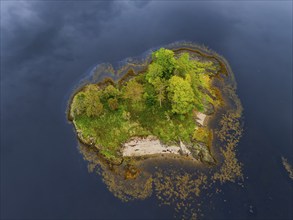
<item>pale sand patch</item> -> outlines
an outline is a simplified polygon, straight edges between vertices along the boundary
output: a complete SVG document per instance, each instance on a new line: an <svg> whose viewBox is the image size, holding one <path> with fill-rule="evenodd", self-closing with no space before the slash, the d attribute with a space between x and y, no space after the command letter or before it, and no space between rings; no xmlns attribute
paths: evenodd
<svg viewBox="0 0 293 220"><path fill-rule="evenodd" d="M151 136L149 136L145 138L141 138L137 137L133 138L128 142L123 145L122 155L125 157L142 156L160 154L165 154L188 155L192 154L190 152L184 144L180 141L180 142L179 146L174 145L170 146L164 145L155 137Z"/></svg>
<svg viewBox="0 0 293 220"><path fill-rule="evenodd" d="M201 125L204 126L205 118L206 120L207 115L200 112L199 111L196 115L197 117L196 121Z"/></svg>
<svg viewBox="0 0 293 220"><path fill-rule="evenodd" d="M160 154L167 154L186 155L190 155L191 153L185 145L180 141L179 145L170 145L172 146L162 144L159 140L159 139L153 136L149 136L145 138L135 137L133 138L123 145L122 151L122 155L125 157L129 157L142 156ZM202 113L198 112L196 116L197 117L196 121L203 127L206 120L207 115Z"/></svg>

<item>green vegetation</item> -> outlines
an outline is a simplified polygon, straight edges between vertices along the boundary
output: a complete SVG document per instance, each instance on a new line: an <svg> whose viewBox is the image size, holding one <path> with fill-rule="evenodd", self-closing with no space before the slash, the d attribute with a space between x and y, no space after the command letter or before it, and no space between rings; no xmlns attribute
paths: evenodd
<svg viewBox="0 0 293 220"><path fill-rule="evenodd" d="M172 112L175 113L182 114L186 114L192 110L195 106L194 107L195 101L195 96L191 86L190 80L174 75L169 81L169 85L168 89L169 99L171 101L172 105Z"/></svg>
<svg viewBox="0 0 293 220"><path fill-rule="evenodd" d="M205 127L200 127L194 131L193 135L193 139L197 141L197 142L206 143L204 144L209 144L209 141L210 143L212 137L212 133L211 130Z"/></svg>
<svg viewBox="0 0 293 220"><path fill-rule="evenodd" d="M188 53L175 54L172 50L162 48L152 54L152 61L149 65L147 71L134 76L127 81L119 84L109 85L101 85L91 84L86 86L74 96L71 106L70 114L81 139L90 144L94 144L107 159L114 160L121 157L120 152L120 146L130 138L134 136L141 136L154 135L167 144L176 143L180 140L188 144L196 140L206 142L210 132L204 133L201 129L197 130L194 116L196 112L204 112L207 105L210 104L217 105L216 92L211 85L211 79L217 70L216 65L212 61L200 60L195 58L191 59Z"/></svg>

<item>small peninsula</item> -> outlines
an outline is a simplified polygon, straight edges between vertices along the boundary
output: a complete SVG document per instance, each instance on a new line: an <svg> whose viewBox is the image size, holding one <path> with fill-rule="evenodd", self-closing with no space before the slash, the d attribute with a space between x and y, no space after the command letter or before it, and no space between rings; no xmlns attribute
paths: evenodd
<svg viewBox="0 0 293 220"><path fill-rule="evenodd" d="M174 154L212 164L216 162L210 152L211 144L213 140L212 130L208 125L209 119L221 103L220 91L212 84L220 69L220 64L203 57L193 56L186 51L178 52L169 49L161 48L150 55L152 59L145 71L136 74L130 71L117 82L109 78L100 83L87 85L74 95L70 108L70 117L76 129L79 138L84 144L95 146L104 157L111 163L118 164L126 157L141 157L168 154Z"/></svg>

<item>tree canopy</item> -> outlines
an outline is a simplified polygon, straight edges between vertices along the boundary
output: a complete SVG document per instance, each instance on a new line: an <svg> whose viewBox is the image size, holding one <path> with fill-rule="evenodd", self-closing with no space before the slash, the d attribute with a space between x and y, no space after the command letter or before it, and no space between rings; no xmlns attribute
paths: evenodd
<svg viewBox="0 0 293 220"><path fill-rule="evenodd" d="M157 51L153 53L152 58L153 58L153 62L161 66L162 68L162 77L167 79L171 79L170 78L175 67L175 65L176 61L174 57L174 53L172 50L164 49L166 48L162 48Z"/></svg>
<svg viewBox="0 0 293 220"><path fill-rule="evenodd" d="M141 101L144 90L143 86L141 84L134 80L129 80L124 88L123 94L124 98L130 100L132 102L136 102Z"/></svg>
<svg viewBox="0 0 293 220"><path fill-rule="evenodd" d="M191 61L188 53L184 53L176 60L175 71L176 75L178 75L184 77L186 74L191 72L195 70L195 65L194 61Z"/></svg>
<svg viewBox="0 0 293 220"><path fill-rule="evenodd" d="M194 107L194 103L195 99L194 98L194 94L189 81L180 77L175 75L169 80L169 85L168 89L169 95L169 99L171 100L172 106L172 112L175 113L181 114L185 114L191 111Z"/></svg>

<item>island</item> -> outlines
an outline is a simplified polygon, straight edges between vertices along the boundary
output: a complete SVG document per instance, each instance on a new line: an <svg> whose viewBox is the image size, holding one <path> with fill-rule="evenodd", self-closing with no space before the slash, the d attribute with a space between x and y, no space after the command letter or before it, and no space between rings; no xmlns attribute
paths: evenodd
<svg viewBox="0 0 293 220"><path fill-rule="evenodd" d="M138 199L142 200L154 195L164 205L172 205L182 219L194 217L200 215L201 196L215 196L221 192L220 186L225 183L239 181L238 185L243 186L242 164L238 160L237 146L241 138L243 129L242 113L243 109L236 92L237 87L234 75L226 59L208 48L187 42L180 42L151 50L138 57L127 58L116 65L104 63L97 66L87 79L83 80L74 91L68 103L67 118L73 125L79 141L79 150L88 164L89 171L94 172L101 176L108 189L117 197L123 201Z"/></svg>
<svg viewBox="0 0 293 220"><path fill-rule="evenodd" d="M109 78L101 83L87 85L74 95L70 108L70 117L75 127L78 137L83 143L96 147L103 156L111 163L120 164L125 157L138 157L153 156L165 154L173 154L183 156L190 159L194 159L211 164L216 163L210 150L213 139L213 133L208 124L209 120L222 101L219 90L212 84L220 69L220 65L208 59L200 58L183 51L175 52L169 49L161 48L151 54L152 60L145 71L138 74L129 73L117 82Z"/></svg>

